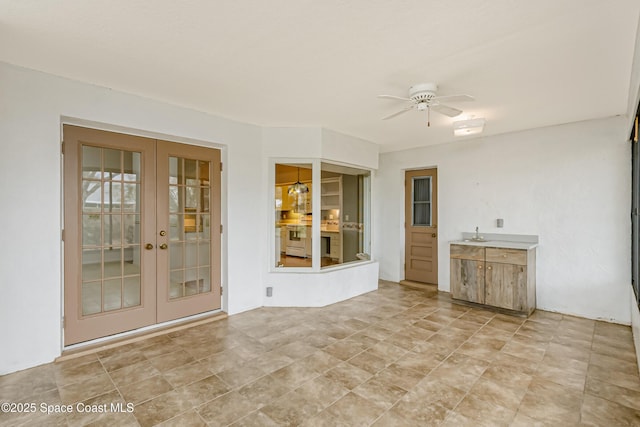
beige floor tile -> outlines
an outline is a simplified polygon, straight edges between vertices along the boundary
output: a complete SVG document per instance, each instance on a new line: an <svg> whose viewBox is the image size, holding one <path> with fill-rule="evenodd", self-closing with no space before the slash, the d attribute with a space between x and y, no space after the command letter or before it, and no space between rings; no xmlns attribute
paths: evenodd
<svg viewBox="0 0 640 427"><path fill-rule="evenodd" d="M384 426L387 420L391 421L389 425L406 426L436 426L440 424L446 419L449 414L449 410L439 404L426 405L420 402L406 402L401 400L390 410L374 425Z"/></svg>
<svg viewBox="0 0 640 427"><path fill-rule="evenodd" d="M577 424L580 419L580 410L583 394L574 390L540 378L534 378L531 383L527 392L524 397L518 410L528 416L537 420L556 425L565 424Z"/></svg>
<svg viewBox="0 0 640 427"><path fill-rule="evenodd" d="M467 393L460 389L448 385L434 378L428 376L417 383L401 400L404 402L417 404L421 402L424 404L438 404L450 410L456 407Z"/></svg>
<svg viewBox="0 0 640 427"><path fill-rule="evenodd" d="M325 373L326 377L339 383L344 387L350 390L356 387L371 378L373 374L360 368L345 362Z"/></svg>
<svg viewBox="0 0 640 427"><path fill-rule="evenodd" d="M407 393L407 391L396 385L385 383L374 377L354 389L353 392L361 397L366 399L382 409L386 410L390 408L401 398Z"/></svg>
<svg viewBox="0 0 640 427"><path fill-rule="evenodd" d="M182 427L186 426L193 427L206 427L207 425L204 421L194 409L163 422L158 425L161 427Z"/></svg>
<svg viewBox="0 0 640 427"><path fill-rule="evenodd" d="M274 421L261 411L258 410L235 422L230 426L237 427L277 427L280 425Z"/></svg>
<svg viewBox="0 0 640 427"><path fill-rule="evenodd" d="M109 375L114 383L118 387L123 387L149 378L161 374L147 359L142 361L138 362L114 371L109 372Z"/></svg>
<svg viewBox="0 0 640 427"><path fill-rule="evenodd" d="M91 378L106 373L100 361L94 361L89 363L78 365L70 365L60 369L55 369L55 380L59 386L64 386L75 383L85 381ZM46 378L33 381L37 384L46 380ZM127 366L124 363L123 366Z"/></svg>
<svg viewBox="0 0 640 427"><path fill-rule="evenodd" d="M133 413L74 413L67 416L46 416L42 414L0 414L0 425L106 426L117 425L196 425L274 426L278 425L335 426L373 425L380 426L444 425L449 426L513 426L638 425L640 382L630 327L536 310L529 319L453 304L448 296L381 281L379 289L338 304L320 308L260 308L224 319L102 351L93 354L0 377L0 401L31 400L53 404L80 400L93 404L138 402Z"/></svg>
<svg viewBox="0 0 640 427"><path fill-rule="evenodd" d="M630 374L591 364L590 363L587 374L587 378L592 378L625 388L637 391L640 391L640 382L637 375Z"/></svg>
<svg viewBox="0 0 640 427"><path fill-rule="evenodd" d="M152 365L161 372L165 372L190 363L196 360L188 353L184 350L177 350L177 351L166 353L162 355L151 358L149 360Z"/></svg>
<svg viewBox="0 0 640 427"><path fill-rule="evenodd" d="M240 365L240 366L223 371L216 375L231 387L236 388L245 385L265 375L264 370L254 364L250 361L248 361Z"/></svg>
<svg viewBox="0 0 640 427"><path fill-rule="evenodd" d="M581 409L581 420L585 425L596 426L640 426L640 411L632 409L627 407L586 393L584 397L584 402Z"/></svg>
<svg viewBox="0 0 640 427"><path fill-rule="evenodd" d="M481 399L474 394L468 394L457 406L455 409L456 412L470 418L480 421L484 421L490 419L498 425L507 425L512 421L515 416L516 410L506 408L496 403Z"/></svg>
<svg viewBox="0 0 640 427"><path fill-rule="evenodd" d="M485 370L482 375L482 379L486 379L512 389L519 390L527 390L533 379L533 376L524 372L522 368L507 365L505 364L498 364L494 363Z"/></svg>
<svg viewBox="0 0 640 427"><path fill-rule="evenodd" d="M279 425L287 425L294 426L302 424L305 420L314 416L322 410L318 402L310 402L294 392L292 392L283 396L279 399L264 407L260 410Z"/></svg>
<svg viewBox="0 0 640 427"><path fill-rule="evenodd" d="M377 356L367 351L365 351L355 356L348 360L347 364L348 363L359 368L364 370L372 374L375 374L388 366L388 363L384 359Z"/></svg>
<svg viewBox="0 0 640 427"><path fill-rule="evenodd" d="M100 356L100 352L99 354L100 360L105 369L109 372L115 371L133 364L147 360L147 358L138 350L134 349L126 352L108 352L106 356Z"/></svg>
<svg viewBox="0 0 640 427"><path fill-rule="evenodd" d="M424 378L424 375L409 368L402 367L396 364L392 364L377 374L376 379L385 384L397 386L406 390L411 390L418 382Z"/></svg>
<svg viewBox="0 0 640 427"><path fill-rule="evenodd" d="M593 352L595 353L591 353L589 364L616 371L624 373L631 375L638 375L638 366L637 362L633 361L622 360L617 358L613 356L604 355L600 354Z"/></svg>
<svg viewBox="0 0 640 427"><path fill-rule="evenodd" d="M314 367L313 363L309 363L308 361L298 361L269 374L274 378L278 380L291 390L297 388L307 381L320 375L319 373Z"/></svg>
<svg viewBox="0 0 640 427"><path fill-rule="evenodd" d="M195 361L184 365L171 370L167 371L162 374L165 379L175 388L203 379L211 375L211 373L207 368L207 364L199 361Z"/></svg>
<svg viewBox="0 0 640 427"><path fill-rule="evenodd" d="M216 374L203 379L175 389L175 393L176 397L183 400L191 403L193 407L195 407L215 399L227 393L231 390L228 385L221 380Z"/></svg>
<svg viewBox="0 0 640 427"><path fill-rule="evenodd" d="M237 392L229 392L196 408L197 412L205 421L208 425L215 426L224 426L237 421L258 409L258 404L254 403Z"/></svg>
<svg viewBox="0 0 640 427"><path fill-rule="evenodd" d="M632 390L592 378L589 378L585 387L585 393L594 396L608 400L635 410L640 412L640 391Z"/></svg>
<svg viewBox="0 0 640 427"><path fill-rule="evenodd" d="M285 383L270 375L266 375L238 389L238 393L254 403L259 407L262 407L277 399L291 390Z"/></svg>
<svg viewBox="0 0 640 427"><path fill-rule="evenodd" d="M105 372L81 382L77 382L59 388L61 402L66 405L84 401L91 398L104 394L113 390L116 388L114 384L111 380L108 374Z"/></svg>
<svg viewBox="0 0 640 427"><path fill-rule="evenodd" d="M321 410L326 408L348 393L349 389L343 386L340 382L323 375L315 378L305 383L293 392L307 401L316 403Z"/></svg>
<svg viewBox="0 0 640 427"><path fill-rule="evenodd" d="M67 422L70 427L81 426L85 426L89 424L98 425L113 425L126 424L130 425L131 420L131 414L112 412L109 410L102 411L96 410L84 410L80 412L75 404L73 412L67 415ZM126 403L117 391L115 390L102 395L88 399L82 402L83 407L88 408L110 408L111 404L119 404L126 405Z"/></svg>
<svg viewBox="0 0 640 427"><path fill-rule="evenodd" d="M369 400L354 393L349 393L325 410L336 419L351 426L368 426L380 416L384 410Z"/></svg>
<svg viewBox="0 0 640 427"><path fill-rule="evenodd" d="M538 370L535 375L536 376L564 386L570 387L580 392L584 390L586 378L586 372L576 372L566 368L548 365L541 363Z"/></svg>
<svg viewBox="0 0 640 427"><path fill-rule="evenodd" d="M481 377L470 390L469 394L474 396L481 400L515 411L517 410L526 392L526 388L511 388L503 384Z"/></svg>
<svg viewBox="0 0 640 427"><path fill-rule="evenodd" d="M10 375L0 376L0 400L3 402L13 402L24 401L30 397L38 395L53 390L57 390L59 384L64 386L65 380L57 383L53 365L44 365L19 372Z"/></svg>

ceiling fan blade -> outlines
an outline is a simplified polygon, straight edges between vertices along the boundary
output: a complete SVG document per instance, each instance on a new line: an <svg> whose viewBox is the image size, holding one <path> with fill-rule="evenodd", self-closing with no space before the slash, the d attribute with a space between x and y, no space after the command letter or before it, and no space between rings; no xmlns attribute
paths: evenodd
<svg viewBox="0 0 640 427"><path fill-rule="evenodd" d="M475 98L469 95L463 94L459 94L461 95L455 95L437 96L431 99L434 101L443 102L462 102L473 101L476 99Z"/></svg>
<svg viewBox="0 0 640 427"><path fill-rule="evenodd" d="M376 97L380 98L397 100L408 101L412 101L412 100L408 98L400 97L392 95L379 95Z"/></svg>
<svg viewBox="0 0 640 427"><path fill-rule="evenodd" d="M382 118L382 120L386 120L397 116L406 112L414 108L414 105L411 105L399 111L389 115Z"/></svg>
<svg viewBox="0 0 640 427"><path fill-rule="evenodd" d="M455 108L440 104L434 104L430 106L430 108L435 111L450 117L455 117L461 114L462 112L463 111Z"/></svg>

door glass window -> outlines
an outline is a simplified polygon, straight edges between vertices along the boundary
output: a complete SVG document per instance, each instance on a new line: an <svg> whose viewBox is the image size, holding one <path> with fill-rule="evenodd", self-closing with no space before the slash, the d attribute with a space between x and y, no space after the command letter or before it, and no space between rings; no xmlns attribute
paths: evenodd
<svg viewBox="0 0 640 427"><path fill-rule="evenodd" d="M211 245L210 208L209 204L210 192L209 162L177 157L169 157L169 164L169 266L169 299L175 299L205 293L211 291Z"/></svg>
<svg viewBox="0 0 640 427"><path fill-rule="evenodd" d="M412 180L412 226L432 226L432 221L431 201L432 197L432 186L431 177L414 177Z"/></svg>
<svg viewBox="0 0 640 427"><path fill-rule="evenodd" d="M141 175L141 153L83 145L82 150L82 221L81 225L82 231L82 315L86 316L140 305L141 298L140 277L140 215L142 210L139 191L142 180Z"/></svg>

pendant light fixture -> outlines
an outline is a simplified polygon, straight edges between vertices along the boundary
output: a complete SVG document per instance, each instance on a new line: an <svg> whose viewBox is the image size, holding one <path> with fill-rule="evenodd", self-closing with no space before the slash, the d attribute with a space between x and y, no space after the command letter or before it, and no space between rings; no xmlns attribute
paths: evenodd
<svg viewBox="0 0 640 427"><path fill-rule="evenodd" d="M297 195L310 192L309 191L309 187L305 184L300 182L300 169L298 166L297 171L297 175L298 177L296 183L292 184L288 189L288 193L290 196L295 195Z"/></svg>

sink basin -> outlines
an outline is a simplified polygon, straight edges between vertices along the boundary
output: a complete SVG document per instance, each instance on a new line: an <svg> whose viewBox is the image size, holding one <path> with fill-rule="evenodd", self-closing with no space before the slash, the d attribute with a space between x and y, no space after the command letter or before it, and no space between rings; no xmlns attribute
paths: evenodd
<svg viewBox="0 0 640 427"><path fill-rule="evenodd" d="M470 239L464 239L465 242L487 242L489 241L483 238L478 239L476 238L472 238Z"/></svg>

